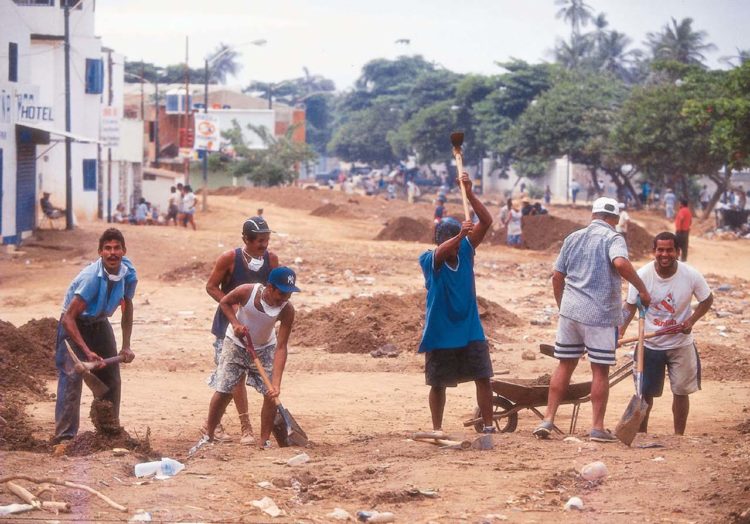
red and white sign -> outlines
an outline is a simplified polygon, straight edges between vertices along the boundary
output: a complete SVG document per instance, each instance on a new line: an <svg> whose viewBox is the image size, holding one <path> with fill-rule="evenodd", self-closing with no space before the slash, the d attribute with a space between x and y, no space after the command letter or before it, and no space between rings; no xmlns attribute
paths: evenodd
<svg viewBox="0 0 750 524"><path fill-rule="evenodd" d="M193 149L214 152L220 150L220 134L219 121L216 116L206 113L194 113L195 128Z"/></svg>

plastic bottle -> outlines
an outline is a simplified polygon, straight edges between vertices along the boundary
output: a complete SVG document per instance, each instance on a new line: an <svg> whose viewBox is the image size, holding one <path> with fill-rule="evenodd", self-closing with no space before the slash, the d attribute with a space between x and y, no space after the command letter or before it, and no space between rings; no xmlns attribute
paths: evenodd
<svg viewBox="0 0 750 524"><path fill-rule="evenodd" d="M584 466L581 471L581 476L586 480L591 481L605 478L609 474L606 466L602 461L598 461L591 463Z"/></svg>
<svg viewBox="0 0 750 524"><path fill-rule="evenodd" d="M166 477L175 475L185 467L182 463L170 458L162 458L162 460L137 464L135 466L135 477L143 477L154 474L158 476Z"/></svg>
<svg viewBox="0 0 750 524"><path fill-rule="evenodd" d="M302 453L295 456L289 459L286 464L289 466L298 466L306 463L311 459L306 453Z"/></svg>

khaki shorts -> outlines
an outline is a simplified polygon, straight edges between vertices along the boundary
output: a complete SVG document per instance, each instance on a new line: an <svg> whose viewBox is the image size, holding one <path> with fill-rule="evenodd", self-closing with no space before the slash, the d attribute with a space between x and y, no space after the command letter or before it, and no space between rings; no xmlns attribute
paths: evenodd
<svg viewBox="0 0 750 524"><path fill-rule="evenodd" d="M656 350L646 347L644 354L644 371L643 392L644 396L653 397L658 397L662 395L665 377L665 368L669 377L671 390L674 395L688 395L701 389L701 366L699 357L695 343L684 346L667 350Z"/></svg>
<svg viewBox="0 0 750 524"><path fill-rule="evenodd" d="M617 327L603 327L587 325L565 317L559 316L554 355L557 359L576 359L582 357L587 351L589 362L611 366L616 364L615 351L617 340Z"/></svg>

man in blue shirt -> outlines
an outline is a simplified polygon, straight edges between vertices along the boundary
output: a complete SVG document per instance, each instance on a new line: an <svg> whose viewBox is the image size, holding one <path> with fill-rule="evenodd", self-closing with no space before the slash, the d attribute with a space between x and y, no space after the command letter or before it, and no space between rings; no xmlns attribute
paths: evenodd
<svg viewBox="0 0 750 524"><path fill-rule="evenodd" d="M481 243L492 222L491 214L473 193L468 175L464 172L459 181L465 185L468 200L480 221L475 225L470 219L460 223L452 218L446 218L436 225L435 238L438 248L424 252L419 260L424 276L427 291L425 325L419 351L425 354L425 370L426 384L430 386L429 403L434 431L441 431L446 397L446 387L455 387L458 383L473 380L476 385L477 402L480 408L486 432L494 432L490 378L493 374L489 350L480 321L478 312L473 268L475 248Z"/></svg>
<svg viewBox="0 0 750 524"><path fill-rule="evenodd" d="M588 227L571 233L564 241L561 251L555 263L552 279L553 291L559 310L559 316L554 355L560 360L550 382L545 418L532 433L538 438L548 438L554 428L555 414L567 391L571 377L580 359L587 351L592 371L591 397L592 409L592 427L589 440L601 442L616 442L616 437L603 428L609 387L608 376L610 366L615 364L615 350L617 342L617 327L622 324L621 278L625 278L638 290L643 304L647 307L650 301L649 292L628 259L628 250L623 236L615 231L619 218L619 205L615 199L601 197L594 201L592 209L592 220Z"/></svg>
<svg viewBox="0 0 750 524"><path fill-rule="evenodd" d="M130 340L133 322L133 298L137 283L135 267L127 257L124 237L118 229L110 228L103 233L99 240L98 251L100 258L83 269L70 284L64 300L62 317L58 325L55 360L58 371L58 384L55 414L55 432L53 444L75 438L79 427L80 403L82 388L82 376L74 370L72 360L66 349L66 338L81 361L100 362L100 367L92 371L110 390L101 398L112 403L114 416L119 420L120 390L121 383L118 363L104 366L103 359L117 355L117 348L113 330L108 318L122 305L122 346L120 354L126 364L136 358L130 347Z"/></svg>

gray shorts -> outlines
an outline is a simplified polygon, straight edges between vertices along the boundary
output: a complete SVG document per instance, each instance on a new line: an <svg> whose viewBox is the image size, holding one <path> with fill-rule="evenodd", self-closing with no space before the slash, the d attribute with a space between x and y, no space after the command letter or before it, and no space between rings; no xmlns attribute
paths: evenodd
<svg viewBox="0 0 750 524"><path fill-rule="evenodd" d="M559 316L554 355L557 359L576 359L581 357L584 353L588 351L588 358L591 363L601 364L611 366L616 364L615 351L617 340L617 327L603 327L587 325L565 317Z"/></svg>
<svg viewBox="0 0 750 524"><path fill-rule="evenodd" d="M665 377L665 368L669 378L672 393L676 395L689 395L701 389L701 367L700 360L695 343L680 347L666 350L656 350L646 347L644 354L644 369L643 392L644 396L658 397L662 395Z"/></svg>
<svg viewBox="0 0 750 524"><path fill-rule="evenodd" d="M245 349L237 345L229 338L224 338L217 369L210 379L209 384L212 388L221 393L231 393L234 388L242 379L243 375L247 374L246 384L252 387L262 394L266 394L267 390L258 370ZM272 374L272 369L276 346L274 344L255 350L260 361L270 380Z"/></svg>

